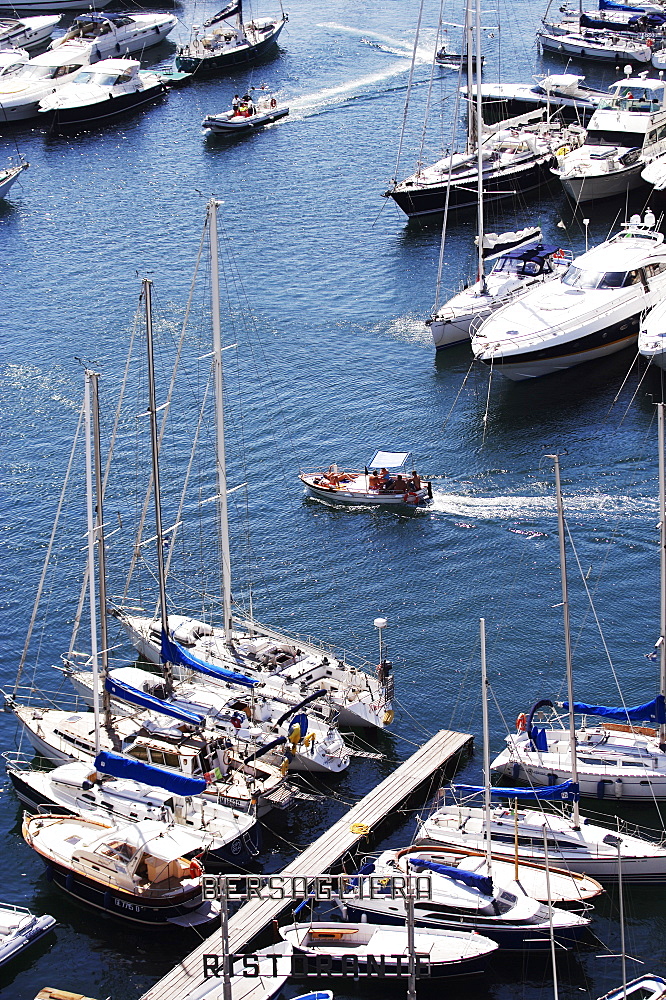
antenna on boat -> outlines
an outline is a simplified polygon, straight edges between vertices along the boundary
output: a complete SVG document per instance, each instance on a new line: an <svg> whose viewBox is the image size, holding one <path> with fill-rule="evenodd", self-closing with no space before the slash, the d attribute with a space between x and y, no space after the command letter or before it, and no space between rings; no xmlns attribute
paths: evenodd
<svg viewBox="0 0 666 1000"><path fill-rule="evenodd" d="M232 637L230 545L229 538L226 467L223 394L222 342L221 333L218 254L217 209L219 203L215 198L211 198L208 204L208 215L211 263L211 303L216 427L216 442L215 455L217 475L218 513L218 526L220 541L223 603L223 627L226 642L230 644Z"/></svg>
<svg viewBox="0 0 666 1000"><path fill-rule="evenodd" d="M569 608L566 563L565 530L564 514L561 489L559 455L548 455L554 462L558 525L562 598L564 624L567 689L569 708L569 724L571 768L571 780L577 784L578 779L575 724L573 692L573 676ZM580 826L579 800L574 797L573 810L573 830L578 830Z"/></svg>
<svg viewBox="0 0 666 1000"><path fill-rule="evenodd" d="M485 619L481 618L480 624L481 672L482 706L483 743L484 800L484 810L485 814L484 825L484 835L488 875L492 879L491 809L490 770L489 735L488 706L488 688L486 654Z"/></svg>
<svg viewBox="0 0 666 1000"><path fill-rule="evenodd" d="M148 370L148 391L149 397L148 410L150 418L151 448L156 531L157 560L162 640L161 647L169 636L165 573L163 553L163 534L161 510L161 494L159 464L159 444L155 390L154 353L152 319L152 280L144 278L142 282L145 303ZM170 659L165 659L163 663L163 673L167 697L171 695L173 688L173 668Z"/></svg>

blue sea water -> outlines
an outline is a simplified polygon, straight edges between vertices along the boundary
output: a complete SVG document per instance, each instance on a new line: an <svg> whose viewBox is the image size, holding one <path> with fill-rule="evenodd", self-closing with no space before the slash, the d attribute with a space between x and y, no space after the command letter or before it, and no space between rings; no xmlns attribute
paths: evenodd
<svg viewBox="0 0 666 1000"><path fill-rule="evenodd" d="M635 364L632 351L531 384L512 385L473 365L466 345L435 356L424 322L434 300L440 236L437 223L412 224L381 194L388 182L449 149L455 74L430 68L439 8L425 3L408 111L404 113L419 4L413 1L359 4L293 0L277 56L251 72L198 82L110 128L63 137L48 135L33 122L1 136L0 157L20 149L32 166L0 209L0 257L5 274L0 349L0 455L2 567L0 685L12 690L83 393L82 360L101 371L103 395L113 401L123 370L142 275L153 279L161 350L168 356L170 336L183 315L208 197L220 198L226 341L239 344L229 355L230 482L249 482L232 507L233 552L243 595L251 574L258 620L337 643L372 661L377 653L374 617L385 614L400 706L390 736L364 736L387 755L382 762L357 760L328 801L289 821L285 840L301 847L437 728L450 727L480 735L478 619L488 620L493 752L518 713L540 697L560 695L565 678L551 453L560 453L567 517L580 568L569 554L577 694L589 701L617 704L614 670L627 703L646 701L657 688L656 667L647 657L658 634L657 449L654 400L660 397L659 378ZM0 897L58 917L56 933L0 973L3 997L28 1000L46 983L112 1000L134 1000L195 944L191 938L143 934L111 923L60 896L20 837L20 805L5 777L0 782L0 827L5 854ZM419 470L435 477L434 504L412 516L332 509L304 498L296 472L335 461L363 466L377 446L413 449ZM37 631L28 662L45 688L56 688L52 667L67 647L78 594L85 526L82 498L67 512L67 538L44 596L48 624ZM526 0L485 11L486 79L527 80L535 71L564 65L538 59L533 38L542 11ZM201 134L203 115L226 108L234 92L263 82L290 102L291 117L271 128L231 143ZM562 962L560 992L597 997L620 981L620 961L596 956L619 949L618 896L609 892L594 919L599 948ZM585 229L556 188L502 212L492 223L499 231L539 221L549 237L577 252L585 247ZM664 971L666 917L659 892L633 889L626 897L628 951L654 972ZM550 969L505 962L470 992L496 1000L552 996ZM449 225L443 274L446 291L453 291L473 267L474 217L464 216ZM126 425L120 447L127 466L110 490L109 519L132 522L137 464ZM610 203L590 211L589 240L601 241L624 211L624 204ZM215 9L188 2L178 7L181 35ZM177 427L165 448L165 462L181 473L187 459ZM15 749L18 736L12 715L0 715L0 751ZM290 853L280 839L269 842L264 863L275 870ZM612 82L617 72L571 65L594 85ZM660 820L652 810L618 808L619 815L653 826ZM145 404L143 376L137 375L130 392L137 421ZM407 814L388 842L406 844L414 819ZM110 545L114 586L125 567L117 540ZM144 62L168 64L175 46L167 41ZM464 770L466 780L480 777L479 753ZM590 608L584 577L599 618L603 641ZM337 995L364 995L360 983ZM458 22L462 11L449 9L443 19Z"/></svg>

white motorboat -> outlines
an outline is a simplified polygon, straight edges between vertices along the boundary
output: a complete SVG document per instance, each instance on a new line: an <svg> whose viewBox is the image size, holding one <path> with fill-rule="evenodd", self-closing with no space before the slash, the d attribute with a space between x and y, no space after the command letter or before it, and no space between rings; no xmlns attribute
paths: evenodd
<svg viewBox="0 0 666 1000"><path fill-rule="evenodd" d="M571 816L558 812L499 803L493 805L489 829L493 856L504 859L508 865L514 862L517 839L519 858L543 865L547 854L549 863L574 872L585 873L603 882L618 880L618 850L614 842L619 839L623 880L633 884L666 884L666 840L656 841L648 839L624 828L618 819L617 826L610 828L593 823L585 816L577 823ZM421 822L416 838L418 845L447 845L463 850L482 852L486 846L486 825L483 807L473 804L483 790L479 787L459 786L450 789L455 801L437 807L429 817ZM528 797L537 798L539 790L500 788L493 788L493 797L512 798L523 800Z"/></svg>
<svg viewBox="0 0 666 1000"><path fill-rule="evenodd" d="M33 914L27 908L0 901L0 968L16 956L23 953L29 946L40 939L52 929L56 923L55 919L47 914L39 916Z"/></svg>
<svg viewBox="0 0 666 1000"><path fill-rule="evenodd" d="M340 470L335 463L326 470L299 473L299 478L313 496L329 503L351 506L412 507L427 505L432 500L432 486L430 482L422 479L415 470L409 471L413 463L412 453L394 452L378 450L364 470Z"/></svg>
<svg viewBox="0 0 666 1000"><path fill-rule="evenodd" d="M113 823L157 820L184 829L192 842L183 849L186 857L205 855L206 864L245 866L258 853L259 829L254 815L219 803L199 793L204 782L115 754L103 753L100 760L105 770L92 769L89 763L74 761L60 765L49 771L38 771L8 759L7 772L19 798L30 811L69 813ZM114 777L114 771L123 776Z"/></svg>
<svg viewBox="0 0 666 1000"><path fill-rule="evenodd" d="M37 46L49 38L61 19L61 14L16 18L0 18L0 50L6 47L18 47L26 49L30 49Z"/></svg>
<svg viewBox="0 0 666 1000"><path fill-rule="evenodd" d="M288 18L286 14L276 17L254 17L249 23L243 20L242 0L233 0L226 7L203 23L203 29L198 25L193 25L189 42L177 50L176 63L177 70L203 75L225 72L230 68L256 61L266 56L275 45Z"/></svg>
<svg viewBox="0 0 666 1000"><path fill-rule="evenodd" d="M83 43L91 48L91 63L101 60L139 53L162 42L178 23L177 17L167 13L101 13L91 12L77 16L66 33L52 42L49 48L53 49L72 43Z"/></svg>
<svg viewBox="0 0 666 1000"><path fill-rule="evenodd" d="M39 102L39 114L50 127L59 128L99 124L154 101L166 93L168 89L158 73L141 70L139 61L123 58L103 60L80 70L71 81Z"/></svg>
<svg viewBox="0 0 666 1000"><path fill-rule="evenodd" d="M638 339L638 349L640 354L653 364L662 369L666 369L666 298L664 298L643 316Z"/></svg>
<svg viewBox="0 0 666 1000"><path fill-rule="evenodd" d="M537 31L537 39L543 51L558 53L568 57L575 57L611 63L618 65L625 63L650 64L652 56L652 47L640 41L619 34L592 29L560 34L543 30Z"/></svg>
<svg viewBox="0 0 666 1000"><path fill-rule="evenodd" d="M313 975L317 970L317 958L330 957L333 974L341 972L353 954L355 966L361 974L381 964L382 972L389 976L400 975L407 965L410 953L406 928L380 923L339 921L335 922L312 921L308 923L295 923L280 928L280 935L293 947L296 968L301 964ZM480 974L484 971L490 958L498 947L496 942L477 933L461 931L415 928L413 948L417 956L416 970L417 978L439 979Z"/></svg>
<svg viewBox="0 0 666 1000"><path fill-rule="evenodd" d="M536 283L543 283L562 275L573 259L571 253L553 245L548 246L540 242L532 242L486 259L495 260L491 271L481 279L463 289L442 305L426 323L430 329L436 349L441 349L469 339L471 322L484 319L501 306L514 299Z"/></svg>
<svg viewBox="0 0 666 1000"><path fill-rule="evenodd" d="M370 878L376 888L382 878L422 874L430 877L430 899L414 901L415 926L456 930L475 930L497 942L503 949L534 952L549 949L551 928L556 941L565 946L587 937L590 920L578 914L541 903L527 894L519 882L512 879L506 882L495 881L494 877L467 871L435 861L426 848L415 847L381 852L376 861L365 864L362 872L355 877L361 885L340 898L351 919L358 920L364 915L369 922L405 924L407 907L404 899L393 897L389 886L384 894L376 889L370 893Z"/></svg>
<svg viewBox="0 0 666 1000"><path fill-rule="evenodd" d="M483 125L481 158L483 174L483 201L489 203L529 192L541 186L555 160L555 151L565 146L574 147L582 143L584 132L579 126L567 127L555 122L530 124L536 118L541 119L545 112L537 111L494 125ZM477 207L478 153L470 147L468 152L451 154L426 167L419 167L415 173L395 184L385 192L410 217L444 212L447 202L449 211Z"/></svg>
<svg viewBox="0 0 666 1000"><path fill-rule="evenodd" d="M495 311L472 332L472 346L475 357L512 380L522 380L554 373L618 351L636 341L642 314L662 298L666 290L666 249L663 235L655 229L655 216L648 210L643 223L637 215L615 236L575 259L564 275L545 286L529 289L519 298Z"/></svg>
<svg viewBox="0 0 666 1000"><path fill-rule="evenodd" d="M496 121L505 119L531 111L537 108L545 107L548 113L559 112L566 120L579 122L584 124L596 110L602 100L608 97L607 92L587 86L584 82L585 77L569 73L538 76L533 84L482 84L481 89L484 118L488 121Z"/></svg>
<svg viewBox="0 0 666 1000"><path fill-rule="evenodd" d="M590 120L585 143L576 149L570 150L563 149L558 156L557 166L552 168L552 173L559 178L567 194L578 204L584 202L626 193L642 183L641 175L645 162L664 151L666 131L666 113L663 109L666 99L666 86L662 80L650 80L643 73L638 77L629 77L612 85L607 99L602 102Z"/></svg>
<svg viewBox="0 0 666 1000"><path fill-rule="evenodd" d="M40 101L71 80L82 67L89 64L91 51L88 47L75 44L48 51L32 58L17 72L5 81L0 76L0 125L9 124L34 117L38 114Z"/></svg>
<svg viewBox="0 0 666 1000"><path fill-rule="evenodd" d="M47 814L29 815L25 813L22 830L24 840L45 862L48 877L65 892L84 903L135 924L157 926L197 927L219 920L220 904L213 900L202 901L201 879L202 867L196 860L187 861L182 853L191 844L185 832L156 821L111 825L80 817Z"/></svg>
<svg viewBox="0 0 666 1000"><path fill-rule="evenodd" d="M258 684L249 690L209 677L205 678L192 672L187 680L177 681L167 703L205 717L207 724L229 737L261 748L279 736L285 736L286 757L291 771L339 774L348 768L350 760L348 749L334 721L337 713L321 703L317 692L306 699L293 695L289 698L274 696L269 686ZM144 693L160 698L164 693L164 681L161 676L136 667L125 667L109 670L109 687L118 711L134 712ZM68 673L75 690L91 707L93 700L93 680L91 671L73 669ZM319 705L313 704L315 698Z"/></svg>
<svg viewBox="0 0 666 1000"><path fill-rule="evenodd" d="M609 992L598 1000L662 1000L666 994L666 979L652 974L645 974Z"/></svg>
<svg viewBox="0 0 666 1000"><path fill-rule="evenodd" d="M10 163L7 168L0 170L0 198L5 198L10 189L24 170L28 169L29 163L25 160L21 159L18 164L14 164Z"/></svg>
<svg viewBox="0 0 666 1000"><path fill-rule="evenodd" d="M238 102L237 106L228 111L207 116L202 122L203 127L213 133L229 135L245 133L257 129L286 117L289 113L289 107L280 103L273 94L260 92L254 99L248 94Z"/></svg>

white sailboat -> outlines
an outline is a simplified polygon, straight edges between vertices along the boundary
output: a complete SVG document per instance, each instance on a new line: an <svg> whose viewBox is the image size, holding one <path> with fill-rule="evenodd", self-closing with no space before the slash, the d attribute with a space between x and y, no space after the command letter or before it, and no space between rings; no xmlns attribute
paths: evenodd
<svg viewBox="0 0 666 1000"><path fill-rule="evenodd" d="M579 785L581 796L651 802L666 799L666 651L664 639L666 632L666 518L663 404L658 404L659 424L659 468L661 535L661 612L660 635L657 645L660 658L659 695L651 701L636 707L610 707L573 702L573 672L570 646L563 508L560 485L558 458L554 456L557 494L564 613L568 698L561 707L567 714L564 720L558 716L552 724L534 724L534 715L542 709L556 707L547 698L536 704L516 733L508 736L506 749L493 761L492 770L515 780L519 777L536 786L556 783L568 779ZM598 725L588 725L589 715L612 720ZM583 724L576 729L575 714L583 716Z"/></svg>

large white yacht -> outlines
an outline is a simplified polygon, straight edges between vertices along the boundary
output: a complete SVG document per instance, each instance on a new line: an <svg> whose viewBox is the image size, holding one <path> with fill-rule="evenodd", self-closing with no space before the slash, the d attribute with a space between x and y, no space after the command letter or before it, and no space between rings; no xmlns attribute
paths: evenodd
<svg viewBox="0 0 666 1000"><path fill-rule="evenodd" d="M666 295L666 248L663 235L656 230L654 214L648 210L643 221L636 215L613 237L575 259L562 277L548 284L547 288L536 287L494 312L476 329L472 329L472 346L475 357L513 380L522 380L550 374L618 351L636 341L643 313Z"/></svg>
<svg viewBox="0 0 666 1000"><path fill-rule="evenodd" d="M39 102L62 85L70 81L82 66L90 64L91 48L73 44L61 46L56 50L43 53L31 59L17 72L12 74L6 81L0 80L0 125L9 124L36 116L39 108Z"/></svg>
<svg viewBox="0 0 666 1000"><path fill-rule="evenodd" d="M551 172L558 177L568 195L577 203L624 194L642 183L641 175L646 159L657 155L663 150L666 133L666 113L663 108L666 97L666 85L663 80L647 79L645 73L616 82L609 89L609 97L602 101L590 120L586 140L582 146L568 151L564 146L558 157L558 162Z"/></svg>
<svg viewBox="0 0 666 1000"><path fill-rule="evenodd" d="M73 43L83 44L91 48L91 62L108 58L142 52L146 48L159 44L176 26L178 19L172 14L156 12L152 13L104 13L90 12L76 16L72 25L66 33L52 42L49 48L54 49Z"/></svg>

